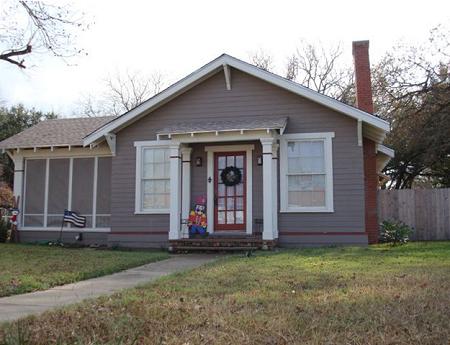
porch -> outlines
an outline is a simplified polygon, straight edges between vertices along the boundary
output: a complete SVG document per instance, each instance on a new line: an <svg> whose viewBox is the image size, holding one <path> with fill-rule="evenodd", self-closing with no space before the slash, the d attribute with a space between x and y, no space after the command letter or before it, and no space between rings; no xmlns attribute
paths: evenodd
<svg viewBox="0 0 450 345"><path fill-rule="evenodd" d="M253 120L249 123L244 120L227 123L217 121L202 128L195 127L191 124L179 124L175 127L161 130L158 134L158 142L166 142L169 149L170 181L170 211L169 251L194 250L243 250L268 249L274 246L278 237L277 205L278 195L278 148L277 137L284 129L287 119L278 120ZM206 209L207 235L190 239L188 219L199 197L206 198ZM231 173L231 182L225 179Z"/></svg>

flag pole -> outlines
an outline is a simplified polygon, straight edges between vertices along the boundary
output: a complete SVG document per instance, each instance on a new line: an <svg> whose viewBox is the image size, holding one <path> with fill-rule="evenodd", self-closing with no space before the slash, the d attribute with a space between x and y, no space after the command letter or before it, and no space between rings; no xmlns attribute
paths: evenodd
<svg viewBox="0 0 450 345"><path fill-rule="evenodd" d="M64 224L64 214L63 214L61 226L60 231L59 238L57 242L57 243L61 245L62 243L62 232ZM64 212L65 214L65 211Z"/></svg>

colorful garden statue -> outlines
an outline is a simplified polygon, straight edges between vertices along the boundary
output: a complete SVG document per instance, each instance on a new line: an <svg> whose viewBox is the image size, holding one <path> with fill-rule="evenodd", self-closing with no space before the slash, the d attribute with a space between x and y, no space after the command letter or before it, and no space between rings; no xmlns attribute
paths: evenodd
<svg viewBox="0 0 450 345"><path fill-rule="evenodd" d="M20 199L20 197L18 196L14 198L14 202L13 207L11 210L12 215L10 220L12 225L11 227L10 242L15 243L20 241L19 237L19 233L17 229L18 223L19 208L18 207Z"/></svg>
<svg viewBox="0 0 450 345"><path fill-rule="evenodd" d="M198 197L196 200L196 204L193 210L190 212L188 220L189 234L191 236L199 235L203 236L207 235L207 225L206 210L205 201L206 201L204 197Z"/></svg>

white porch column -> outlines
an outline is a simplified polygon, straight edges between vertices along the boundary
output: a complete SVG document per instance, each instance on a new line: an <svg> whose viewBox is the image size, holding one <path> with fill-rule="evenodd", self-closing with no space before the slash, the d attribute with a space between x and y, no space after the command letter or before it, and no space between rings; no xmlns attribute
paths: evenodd
<svg viewBox="0 0 450 345"><path fill-rule="evenodd" d="M191 157L192 147L181 147L182 171L182 191L181 212L183 220L187 220L189 216L191 200ZM182 233L183 237L188 237L188 229L187 224L182 224Z"/></svg>
<svg viewBox="0 0 450 345"><path fill-rule="evenodd" d="M274 240L273 222L274 214L273 210L275 193L274 193L273 170L273 161L272 157L273 153L273 146L274 138L262 138L261 140L263 152L263 221L263 232L262 239L267 241Z"/></svg>
<svg viewBox="0 0 450 345"><path fill-rule="evenodd" d="M273 144L272 151L272 165L273 199L273 203L272 207L273 215L272 222L273 220L273 235L274 239L278 239L278 150L279 144Z"/></svg>
<svg viewBox="0 0 450 345"><path fill-rule="evenodd" d="M19 201L17 206L19 209L19 214L17 218L17 223L18 221L17 227L19 228L21 224L21 220L23 216L23 210L20 205L23 205L23 195L24 173L24 159L22 155L13 154L15 155L11 156L14 164L14 171L13 192L14 198Z"/></svg>
<svg viewBox="0 0 450 345"><path fill-rule="evenodd" d="M169 240L175 240L180 238L181 212L181 164L180 149L179 144L171 144L170 147L170 219Z"/></svg>

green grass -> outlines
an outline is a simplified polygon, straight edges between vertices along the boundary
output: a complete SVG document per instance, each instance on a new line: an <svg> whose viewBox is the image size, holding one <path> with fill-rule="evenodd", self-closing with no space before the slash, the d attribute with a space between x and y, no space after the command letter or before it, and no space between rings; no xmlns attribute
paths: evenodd
<svg viewBox="0 0 450 345"><path fill-rule="evenodd" d="M292 250L275 253L258 253L253 257L236 256L224 259L197 269L163 278L154 283L109 297L100 298L0 327L0 343L13 344L21 337L28 344L336 344L448 344L450 340L450 242L430 243L411 243L402 247L376 246L365 248L339 248Z"/></svg>
<svg viewBox="0 0 450 345"><path fill-rule="evenodd" d="M130 251L108 250L98 250L87 248L80 248L74 249L33 245L0 244L0 297L34 291L47 289L56 286L108 274L147 263L167 258L168 254L161 251Z"/></svg>

